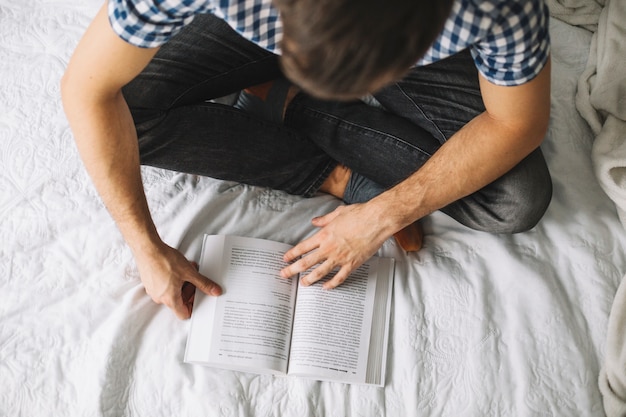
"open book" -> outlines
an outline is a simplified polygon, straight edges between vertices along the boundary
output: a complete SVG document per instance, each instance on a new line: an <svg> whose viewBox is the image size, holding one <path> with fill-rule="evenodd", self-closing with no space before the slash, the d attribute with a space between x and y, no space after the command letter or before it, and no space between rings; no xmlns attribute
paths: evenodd
<svg viewBox="0 0 626 417"><path fill-rule="evenodd" d="M393 278L394 260L390 258L373 257L359 268L340 286L332 290L323 290L320 282L308 287L299 285L299 278L286 279L279 277L279 271L286 265L282 255L291 247L286 244L260 239L218 235L205 235L200 263L200 272L219 283L224 291L220 297L210 297L197 290L185 354L185 362L247 372L290 375L337 382L383 385L385 370Z"/></svg>

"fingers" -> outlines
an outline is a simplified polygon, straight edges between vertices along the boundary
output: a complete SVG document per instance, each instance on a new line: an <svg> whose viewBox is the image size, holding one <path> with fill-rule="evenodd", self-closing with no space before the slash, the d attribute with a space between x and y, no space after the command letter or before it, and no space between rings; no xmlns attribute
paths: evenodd
<svg viewBox="0 0 626 417"><path fill-rule="evenodd" d="M324 278L334 270L334 266L327 260L320 265L314 269L308 274L300 278L300 282L302 285L307 286L311 285Z"/></svg>
<svg viewBox="0 0 626 417"><path fill-rule="evenodd" d="M284 258L284 262L291 262L296 259L319 248L320 246L320 235L319 233L301 242L285 253ZM288 278L306 270L323 261L324 257L320 254L313 257L309 255L292 264L281 271L281 277ZM333 211L323 216L318 217L311 219L314 226L323 228L339 215L343 207L339 207ZM319 277L316 281L320 279Z"/></svg>
<svg viewBox="0 0 626 417"><path fill-rule="evenodd" d="M323 264L316 268L308 274L300 279L300 283L304 286L309 286L330 275L335 268L336 267L326 260ZM323 284L322 288L325 290L330 290L335 288L344 283L354 268L348 265L343 265L333 277Z"/></svg>
<svg viewBox="0 0 626 417"><path fill-rule="evenodd" d="M317 235L303 241L288 251L284 256L284 262L290 262L299 257L314 250L319 247L319 236ZM317 227L323 228L339 215L343 207L340 206L332 212L320 217L316 217L312 219L312 224ZM284 277L289 277L293 275L293 273L286 276Z"/></svg>
<svg viewBox="0 0 626 417"><path fill-rule="evenodd" d="M159 300L154 300L158 303L164 304L173 311L178 318L182 320L190 318L192 312L195 299L195 292L196 288L208 295L213 296L221 295L222 290L219 286L206 278L200 275L200 278L195 278L190 281L183 282L182 286L178 292L174 290L172 293L164 296Z"/></svg>
<svg viewBox="0 0 626 417"><path fill-rule="evenodd" d="M301 258L297 261L286 267L281 270L280 275L284 278L289 278L301 272L305 271L325 260L323 256L320 252L314 250L319 246L314 243L310 243L309 239L296 246L290 251L285 254L285 259L291 260L309 252L309 254Z"/></svg>
<svg viewBox="0 0 626 417"><path fill-rule="evenodd" d="M191 317L192 308L192 304L185 303L181 295L177 296L171 298L169 303L164 301L164 304L168 307L174 312L178 319L185 320Z"/></svg>
<svg viewBox="0 0 626 417"><path fill-rule="evenodd" d="M303 255L316 249L319 245L317 242L316 235L301 242L286 252L283 258L285 262L290 262L299 257ZM285 277L289 277L293 275L293 273L288 275L282 275ZM284 271L289 268L285 268Z"/></svg>
<svg viewBox="0 0 626 417"><path fill-rule="evenodd" d="M146 291L157 304L163 304L172 310L178 319L187 319L191 316L195 295L196 288L210 296L218 296L223 292L220 286L199 273L197 263L189 261L176 251L172 251L169 258L170 262L163 267L159 265L153 265L141 275ZM163 256L159 261L166 260Z"/></svg>
<svg viewBox="0 0 626 417"><path fill-rule="evenodd" d="M319 238L319 233L314 236L304 241L297 245L285 254L285 260L288 261L296 258L302 256L299 260L281 270L281 277L288 278L315 267L314 269L300 279L301 285L308 286L322 279L332 272L336 265L320 250L315 250L319 248L318 242Z"/></svg>
<svg viewBox="0 0 626 417"><path fill-rule="evenodd" d="M190 319L193 308L193 304L195 299L195 292L196 288L209 296L217 296L221 295L222 291L221 287L212 281L197 272L198 266L196 262L190 262L190 263L194 269L194 273L186 277L188 280L183 282L179 295L173 294L171 305L168 305L174 312L179 319Z"/></svg>
<svg viewBox="0 0 626 417"><path fill-rule="evenodd" d="M337 287L343 283L348 277L352 271L352 266L344 265L337 273L333 278L323 284L323 289L328 290L333 289Z"/></svg>
<svg viewBox="0 0 626 417"><path fill-rule="evenodd" d="M194 285L188 282L184 282L182 287L181 292L182 299L184 304L188 306L192 306L195 298L195 291L196 289Z"/></svg>
<svg viewBox="0 0 626 417"><path fill-rule="evenodd" d="M186 280L197 288L204 293L211 296L218 296L222 294L222 290L220 286L197 272L196 274Z"/></svg>
<svg viewBox="0 0 626 417"><path fill-rule="evenodd" d="M372 214L367 204L356 204L347 206L341 206L329 214L313 219L311 223L321 228L316 234L298 244L286 254L285 260L289 262L301 257L281 271L282 277L289 277L309 270L306 276L302 276L300 281L302 285L310 285L324 278L335 270L339 270L333 277L324 283L323 288L332 289L343 283L354 270L375 253L389 236L389 230L371 221L374 216L378 216L378 209Z"/></svg>

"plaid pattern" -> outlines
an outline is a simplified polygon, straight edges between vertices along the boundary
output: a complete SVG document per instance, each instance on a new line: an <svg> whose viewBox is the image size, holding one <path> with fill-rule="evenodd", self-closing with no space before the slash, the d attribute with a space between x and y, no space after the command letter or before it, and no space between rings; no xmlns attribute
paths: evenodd
<svg viewBox="0 0 626 417"><path fill-rule="evenodd" d="M456 0L451 14L437 40L417 65L426 65L469 48L479 71L490 81L499 85L520 85L534 78L544 66L549 54L548 10L543 0ZM196 13L213 13L227 22L244 37L272 52L279 53L279 42L282 37L282 29L277 10L271 4L271 0L108 0L109 18L113 29L121 38L134 45L142 47L156 47L166 42L192 20Z"/></svg>
<svg viewBox="0 0 626 417"><path fill-rule="evenodd" d="M441 34L417 65L426 65L451 55L464 49L469 48L479 71L491 82L498 85L520 85L534 78L544 66L549 55L549 11L543 0L457 0Z"/></svg>
<svg viewBox="0 0 626 417"><path fill-rule="evenodd" d="M147 48L160 46L167 41L193 20L194 14L212 13L223 19L244 37L272 52L280 53L278 43L282 36L282 27L277 11L271 4L271 0L109 0L108 6L109 20L114 31L124 40L134 45Z"/></svg>

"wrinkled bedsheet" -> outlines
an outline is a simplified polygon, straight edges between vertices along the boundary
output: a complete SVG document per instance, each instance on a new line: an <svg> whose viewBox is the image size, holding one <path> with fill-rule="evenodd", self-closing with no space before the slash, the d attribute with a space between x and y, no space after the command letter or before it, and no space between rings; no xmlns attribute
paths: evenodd
<svg viewBox="0 0 626 417"><path fill-rule="evenodd" d="M553 56L552 120L543 148L554 179L554 198L545 217L533 231L512 236L498 236L469 230L437 212L424 220L425 248L416 254L405 254L390 239L378 253L397 259L386 385L380 388L246 374L189 365L182 362L189 322L178 321L168 309L150 302L141 284L132 257L82 167L59 100L59 81L73 48L100 4L95 0L0 0L0 297L0 417L39 416L604 416L597 376L604 357L607 321L618 283L626 271L626 237L613 204L598 185L591 166L592 131L576 111L574 99L577 81L587 61L591 32L552 20ZM309 220L338 206L338 201L326 195L305 199L270 190L147 168L143 172L148 201L163 238L197 261L203 233L225 233L265 238L294 243L315 232Z"/></svg>

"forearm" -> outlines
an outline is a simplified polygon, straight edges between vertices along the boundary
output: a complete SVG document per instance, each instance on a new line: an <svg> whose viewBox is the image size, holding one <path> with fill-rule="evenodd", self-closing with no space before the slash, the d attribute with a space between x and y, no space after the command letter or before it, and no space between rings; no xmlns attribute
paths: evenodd
<svg viewBox="0 0 626 417"><path fill-rule="evenodd" d="M447 142L418 170L405 180L366 203L343 206L325 216L313 219L313 224L322 228L316 235L300 243L286 254L285 260L289 262L302 257L281 272L285 278L305 271L316 265L321 265L302 279L304 283L311 284L322 278L338 265L343 267L327 285L331 289L344 281L350 271L372 255L387 238L426 215L476 191L503 175L539 145L546 130L541 126L520 130L515 126L493 119L485 112L470 122Z"/></svg>
<svg viewBox="0 0 626 417"><path fill-rule="evenodd" d="M534 79L521 85L508 87L492 84L483 77L479 77L485 112L468 123L452 137L421 167L405 180L366 203L342 206L325 216L313 219L313 224L321 228L315 235L299 243L285 255L285 260L293 263L280 272L286 278L313 268L309 274L300 278L305 285L317 282L336 268L341 267L333 278L325 284L325 288L333 288L341 284L354 269L373 254L387 238L426 215L466 196L489 184L507 172L540 145L548 126L550 107L550 66L549 61Z"/></svg>
<svg viewBox="0 0 626 417"><path fill-rule="evenodd" d="M383 224L382 228L389 236L418 219L482 188L506 173L541 144L547 130L550 112L550 79L551 65L549 60L537 76L528 83L512 87L506 87L494 85L481 76L479 80L486 111L469 122L444 144L418 171L393 188L370 201L372 213L377 214Z"/></svg>
<svg viewBox="0 0 626 417"><path fill-rule="evenodd" d="M136 253L157 247L160 241L148 209L141 178L137 137L131 114L121 92L122 87L136 76L154 56L156 49L143 49L134 47L121 40L110 28L105 3L79 43L64 75L61 87L64 108L72 129L79 152L98 192L132 250ZM123 63L123 65L111 65L111 63Z"/></svg>
<svg viewBox="0 0 626 417"><path fill-rule="evenodd" d="M466 125L437 151L426 164L408 178L370 202L372 211L378 214L387 234L391 234L427 215L482 188L506 173L539 145L545 133L544 125L522 130L517 127L492 118L488 113L483 113Z"/></svg>
<svg viewBox="0 0 626 417"><path fill-rule="evenodd" d="M132 118L121 93L98 98L87 97L72 88L70 81L63 86L63 99L65 110L73 132L79 153L90 176L105 205L116 222L125 239L135 254L153 249L161 243L150 215L141 179L139 156L136 133Z"/></svg>
<svg viewBox="0 0 626 417"><path fill-rule="evenodd" d="M137 135L132 116L121 91L123 86L135 78L147 65L157 52L156 48L147 49L133 46L120 39L110 26L105 3L79 43L62 80L62 95L64 108L75 138L78 150L97 190L135 256L141 279L147 292L155 302L167 305L181 320L190 316L196 288L208 295L220 295L221 289L207 278L198 273L197 269L178 251L168 246L160 239L149 211L142 183Z"/></svg>

